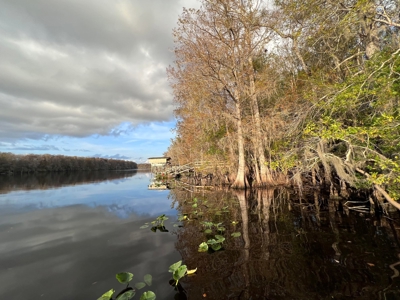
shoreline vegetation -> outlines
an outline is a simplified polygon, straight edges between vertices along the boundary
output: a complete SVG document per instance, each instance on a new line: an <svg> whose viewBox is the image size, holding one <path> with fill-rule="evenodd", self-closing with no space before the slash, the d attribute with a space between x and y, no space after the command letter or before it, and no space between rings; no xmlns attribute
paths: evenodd
<svg viewBox="0 0 400 300"><path fill-rule="evenodd" d="M78 157L74 156L52 155L47 154L41 155L32 154L24 155L18 155L10 153L0 153L0 174L19 174L43 172L59 172L82 171L118 170L150 170L150 164L137 164L136 162L123 160L110 159L93 157Z"/></svg>
<svg viewBox="0 0 400 300"><path fill-rule="evenodd" d="M361 1L275 0L273 6L269 6L263 1L200 0L201 9L184 9L173 33L175 45L175 62L167 71L176 106L175 114L177 118L176 136L164 156L171 157L171 165L182 165L200 160L223 166L217 168L221 176L225 176L226 184L236 189L261 188L277 185L291 185L301 190L307 186L324 189L329 192L332 198L357 195L377 204L387 201L399 209L400 189L400 37L399 2L392 0L381 2L369 0Z"/></svg>

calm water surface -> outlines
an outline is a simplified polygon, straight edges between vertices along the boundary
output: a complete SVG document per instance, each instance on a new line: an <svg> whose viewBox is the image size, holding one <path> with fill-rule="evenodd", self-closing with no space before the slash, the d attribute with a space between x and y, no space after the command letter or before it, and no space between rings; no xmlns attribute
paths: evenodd
<svg viewBox="0 0 400 300"><path fill-rule="evenodd" d="M188 191L182 188L160 191L146 189L152 176L147 173L126 172L122 173L101 173L51 174L0 177L0 299L95 299L113 287L118 293L123 287L115 279L115 274L122 271L135 273L133 283L141 281L146 273L153 275L153 285L142 290L132 299L139 299L142 292L149 289L157 293L157 299L175 299L177 292L168 284L171 276L167 269L171 264L183 259L190 269L198 268L197 274L180 280L188 299L400 299L400 248L398 237L400 227L396 216L378 219L371 215L338 210L337 205L317 195L298 197L285 190L267 190L250 193L223 191ZM165 214L170 218L165 224L169 232L152 232L149 228L139 229L143 224L151 221L161 214ZM221 251L197 252L200 243L213 239L217 234L225 237ZM186 220L178 223L178 217L184 215ZM241 233L235 238L232 233Z"/></svg>
<svg viewBox="0 0 400 300"><path fill-rule="evenodd" d="M177 211L171 208L171 203L168 199L168 191L147 191L150 174L142 173L122 173L118 174L76 175L68 175L63 179L68 185L64 185L62 175L56 174L57 179L49 179L46 183L46 177L24 176L20 182L18 176L1 178L3 192L0 197L0 299L96 299L111 288L120 291L122 286L115 280L115 274L122 271L128 271L134 274L137 281L143 281L143 276L149 272L153 277L154 285L151 289L159 295L172 298L174 294L168 283L169 277L168 266L181 258L175 247L176 236L170 234L157 234L139 227L161 214L166 214L174 221ZM109 176L111 180L103 180Z"/></svg>

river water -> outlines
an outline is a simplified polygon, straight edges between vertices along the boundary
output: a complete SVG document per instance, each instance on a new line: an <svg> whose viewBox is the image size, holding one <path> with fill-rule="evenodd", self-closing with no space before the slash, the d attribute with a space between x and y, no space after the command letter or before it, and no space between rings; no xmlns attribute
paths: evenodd
<svg viewBox="0 0 400 300"><path fill-rule="evenodd" d="M0 299L96 299L112 288L118 293L125 287L116 281L115 273L126 271L135 274L132 284L143 281L143 275L152 274L152 285L139 290L133 299L138 299L144 291L150 290L156 293L158 299L224 299L400 299L400 248L398 236L400 229L397 214L379 218L372 214L349 211L319 195L297 195L284 189L265 190L248 193L223 190L213 191L205 190L191 191L185 186L169 190L147 190L153 175L148 173L126 172L99 173L44 174L0 177ZM180 280L180 292L169 285L171 275L168 271L169 266L182 259L189 269L197 269L197 273ZM168 232L152 231L150 222L164 214L169 218L163 223ZM198 252L199 245L208 242L210 249L205 252ZM211 250L211 245L219 238L226 239L217 244L218 251Z"/></svg>

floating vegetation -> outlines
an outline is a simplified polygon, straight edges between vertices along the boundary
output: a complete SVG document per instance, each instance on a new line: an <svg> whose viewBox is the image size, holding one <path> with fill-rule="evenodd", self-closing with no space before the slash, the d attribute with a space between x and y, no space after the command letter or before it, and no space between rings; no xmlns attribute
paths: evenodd
<svg viewBox="0 0 400 300"><path fill-rule="evenodd" d="M241 236L241 232L235 232L230 235L235 238L236 238Z"/></svg>
<svg viewBox="0 0 400 300"><path fill-rule="evenodd" d="M209 248L210 246L212 250L217 251L221 249L222 249L222 244L225 240L225 237L224 237L220 235L215 235L215 238L211 239L210 239L206 242L202 242L199 246L198 251L201 252L207 252Z"/></svg>
<svg viewBox="0 0 400 300"><path fill-rule="evenodd" d="M143 288L147 285L147 286L151 286L152 282L152 277L150 274L146 274L143 279L144 282L139 282L134 285L135 288L128 286L132 280L134 276L131 272L122 272L117 274L116 273L116 278L119 283L128 285L120 292L113 298L114 293L115 295L115 290L111 289L105 293L99 298L96 300L127 300L131 299L135 296L137 291ZM152 300L156 299L155 293L151 291L147 291L141 295L140 300Z"/></svg>
<svg viewBox="0 0 400 300"><path fill-rule="evenodd" d="M227 229L223 226L223 222L218 223L208 222L210 221L205 221L201 223L206 227L204 233L209 234L211 234L213 232L213 228L215 228L216 231L220 233L224 232Z"/></svg>
<svg viewBox="0 0 400 300"><path fill-rule="evenodd" d="M115 291L114 289L111 289L98 298L97 300L127 300L131 299L135 296L137 291L142 289L147 286L152 286L152 275L147 274L143 277L143 281L134 284L134 288L129 286L134 276L134 274L127 272L116 273L116 278L118 282L122 284L126 284L126 287L114 297ZM188 266L182 264L182 261L178 261L169 267L169 272L172 273L173 280L172 281L173 285L180 294L183 290L181 285L179 284L179 280L188 275L192 275L197 272L197 268L190 270L186 267ZM140 300L152 300L156 299L156 294L151 291L146 291L141 295Z"/></svg>
<svg viewBox="0 0 400 300"><path fill-rule="evenodd" d="M179 280L185 276L185 275L189 275L194 274L197 270L197 268L192 270L188 270L186 265L182 265L182 261L178 261L170 266L169 268L169 272L171 272L173 277L175 287L176 286L177 286L179 282Z"/></svg>
<svg viewBox="0 0 400 300"><path fill-rule="evenodd" d="M149 229L154 232L155 232L158 230L161 232L169 232L165 227L163 222L169 219L165 214L162 215L158 216L155 220L149 223L146 223L140 227L142 229L150 227L150 224L154 225Z"/></svg>

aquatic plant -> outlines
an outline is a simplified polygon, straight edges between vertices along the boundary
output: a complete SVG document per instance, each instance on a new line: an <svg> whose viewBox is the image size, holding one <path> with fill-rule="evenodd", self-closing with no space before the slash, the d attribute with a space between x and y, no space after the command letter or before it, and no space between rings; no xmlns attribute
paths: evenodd
<svg viewBox="0 0 400 300"><path fill-rule="evenodd" d="M199 246L198 251L200 252L204 252L208 251L209 247L213 248L212 249L212 250L217 251L221 249L222 248L222 244L225 240L225 237L224 237L220 235L215 235L215 238L211 239L210 239L206 242L202 242Z"/></svg>
<svg viewBox="0 0 400 300"><path fill-rule="evenodd" d="M230 235L235 238L237 237L240 237L241 236L241 232L234 232Z"/></svg>
<svg viewBox="0 0 400 300"><path fill-rule="evenodd" d="M149 229L154 232L155 232L158 230L161 232L170 232L165 228L164 223L164 221L168 220L169 218L164 214L159 216L153 221L149 223L153 224L153 226ZM144 229L142 228L147 228L151 225L148 223L146 223L139 228Z"/></svg>
<svg viewBox="0 0 400 300"><path fill-rule="evenodd" d="M111 289L98 298L97 300L127 300L132 299L135 295L137 291L143 288L147 285L147 286L151 286L152 282L152 277L150 274L146 274L143 279L144 282L139 282L135 284L135 288L128 286L132 280L134 276L131 272L122 272L117 274L116 275L116 279L122 284L126 284L127 286L113 298L115 291L114 289ZM147 291L141 295L140 300L152 300L156 299L155 293L151 291Z"/></svg>
<svg viewBox="0 0 400 300"><path fill-rule="evenodd" d="M180 279L187 275L189 275L194 274L197 270L197 268L192 270L188 270L186 265L182 265L182 261L178 261L170 266L169 268L169 272L172 273L174 284L176 287L178 284Z"/></svg>
<svg viewBox="0 0 400 300"><path fill-rule="evenodd" d="M205 229L204 233L208 234L212 233L212 229L213 227L215 228L217 232L221 233L225 231L226 230L222 222L218 223L208 222L210 221L205 221L201 223L206 227L206 231Z"/></svg>
<svg viewBox="0 0 400 300"><path fill-rule="evenodd" d="M129 286L134 276L132 273L126 272L122 272L117 274L116 275L116 279L122 284L126 284L126 287L113 298L114 293L115 295L115 290L111 289L98 298L97 300L127 300L131 299L135 296L137 291L147 286L152 286L152 277L150 274L146 274L143 279L143 282L139 282L134 285L134 288ZM179 284L179 280L185 276L193 274L197 271L197 268L192 270L188 270L186 265L182 265L182 261L178 261L169 267L169 272L171 272L173 277L173 284L177 289L178 285L182 289ZM140 300L156 300L156 294L151 291L146 291L141 295Z"/></svg>

